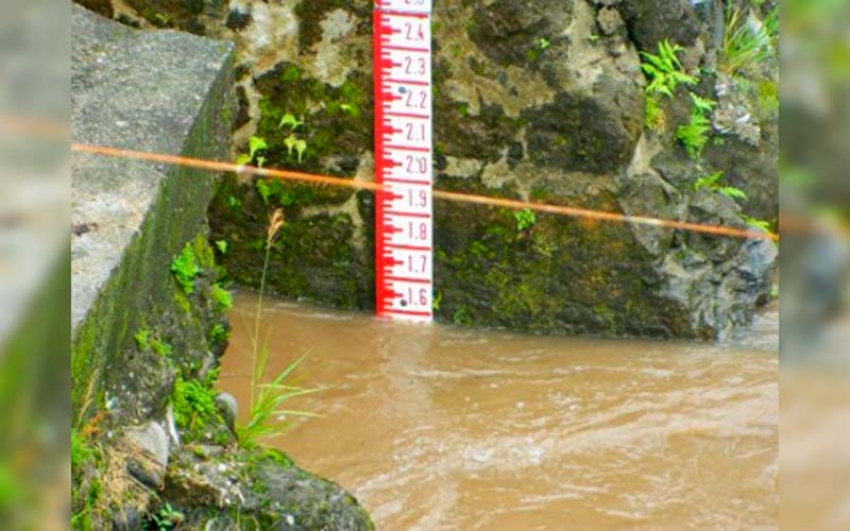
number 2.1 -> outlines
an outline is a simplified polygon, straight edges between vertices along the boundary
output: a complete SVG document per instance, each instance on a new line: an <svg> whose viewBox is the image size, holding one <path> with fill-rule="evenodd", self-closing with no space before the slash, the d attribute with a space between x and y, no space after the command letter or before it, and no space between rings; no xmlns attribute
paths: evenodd
<svg viewBox="0 0 850 531"><path fill-rule="evenodd" d="M409 122L405 124L405 135L407 140L412 141L420 141L425 139L426 133L426 127L424 123L420 123L418 127L414 124Z"/></svg>

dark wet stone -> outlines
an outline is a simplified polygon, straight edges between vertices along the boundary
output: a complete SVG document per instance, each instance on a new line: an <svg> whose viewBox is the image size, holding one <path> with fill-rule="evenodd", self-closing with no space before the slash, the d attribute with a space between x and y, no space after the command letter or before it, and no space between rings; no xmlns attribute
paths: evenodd
<svg viewBox="0 0 850 531"><path fill-rule="evenodd" d="M229 13L225 23L225 26L233 31L239 31L245 28L253 20L250 12L233 9Z"/></svg>

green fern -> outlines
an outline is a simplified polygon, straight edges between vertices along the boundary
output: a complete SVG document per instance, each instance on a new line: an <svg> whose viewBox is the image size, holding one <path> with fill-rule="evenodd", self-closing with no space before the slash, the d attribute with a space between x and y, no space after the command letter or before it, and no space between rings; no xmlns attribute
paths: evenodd
<svg viewBox="0 0 850 531"><path fill-rule="evenodd" d="M717 189L720 194L733 199L739 199L747 202L748 198L745 192L740 189L736 187L728 186L723 186Z"/></svg>
<svg viewBox="0 0 850 531"><path fill-rule="evenodd" d="M694 85L698 82L697 78L686 73L676 54L684 49L676 44L672 44L665 40L658 44L658 55L645 52L639 52L644 61L640 67L650 80L646 90L646 94L661 94L671 97L679 84Z"/></svg>
<svg viewBox="0 0 850 531"><path fill-rule="evenodd" d="M691 92L689 94L692 101L695 109L704 115L710 114L713 110L716 105L715 101L707 98L703 98L698 95Z"/></svg>
<svg viewBox="0 0 850 531"><path fill-rule="evenodd" d="M771 232L771 226L769 222L765 220L754 218L746 215L743 219L746 224L752 226L756 227L766 232Z"/></svg>
<svg viewBox="0 0 850 531"><path fill-rule="evenodd" d="M711 129L711 122L696 106L692 111L689 122L677 128L676 137L683 145L688 155L694 160L699 159L708 140Z"/></svg>
<svg viewBox="0 0 850 531"><path fill-rule="evenodd" d="M716 189L721 178L723 177L724 173L723 171L715 171L717 172L698 178L694 183L694 190L698 191L702 188L706 188L712 191Z"/></svg>
<svg viewBox="0 0 850 531"><path fill-rule="evenodd" d="M683 48L676 44L672 44L665 40L658 44L658 54L653 54L646 52L639 53L643 59L640 67L649 81L645 89L646 100L645 117L645 125L652 130L660 130L665 122L665 115L661 105L661 99L665 97L672 98L675 90L680 85L694 85L698 82L697 78L686 73L677 55Z"/></svg>
<svg viewBox="0 0 850 531"><path fill-rule="evenodd" d="M724 174L723 171L717 171L699 178L695 181L693 187L696 192L704 188L711 192L715 192L730 198L747 201L748 197L744 191L736 187L723 185L720 182Z"/></svg>

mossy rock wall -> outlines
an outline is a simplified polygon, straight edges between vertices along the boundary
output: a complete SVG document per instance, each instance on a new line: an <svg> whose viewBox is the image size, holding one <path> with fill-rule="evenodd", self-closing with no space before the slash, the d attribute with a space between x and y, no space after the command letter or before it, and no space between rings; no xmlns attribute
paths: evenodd
<svg viewBox="0 0 850 531"><path fill-rule="evenodd" d="M233 299L221 285L206 218L217 175L183 167L77 153L73 155L71 267L72 301L72 407L71 452L73 529L216 529L319 529L324 528L373 529L368 513L338 485L297 468L287 457L236 437L229 401L215 390L220 356L224 353L230 329L225 317ZM172 31L146 32L129 29L72 5L72 111L74 142L209 159L228 159L231 152L230 126L234 117L233 45ZM240 518L257 524L253 527L240 527Z"/></svg>
<svg viewBox="0 0 850 531"><path fill-rule="evenodd" d="M775 221L775 118L768 93L765 112L755 112L741 95L771 92L760 81L776 79L771 67L752 74L748 87L734 79L722 92L717 51L723 24L721 3L573 0L498 1L450 0L435 3L432 21L433 40L435 187L444 189L745 228L745 215ZM435 204L435 296L439 320L549 332L700 338L719 337L750 322L756 305L766 299L775 251L771 245L639 227L539 215L532 227L520 226L513 212L447 203ZM253 155L255 164L373 181L372 141L371 0L268 3L248 0L223 11L217 17L197 16L207 34L233 39L237 46L238 109L233 136L238 152L247 154L250 136L262 137L268 146ZM214 239L229 242L222 258L232 278L255 287L260 277L265 226L271 210L283 207L288 224L272 251L268 289L287 296L348 308L373 309L373 197L347 188L312 188L294 184L280 185L230 175L219 189L210 214ZM696 87L678 90L662 106L667 120L656 130L645 126L645 80L639 52L655 53L664 39L683 45L682 66L700 79ZM704 158L694 161L676 138L677 128L688 121L692 106L689 92L719 101ZM726 196L694 188L695 179L714 170L726 170L731 183L753 196L743 208ZM742 171L740 161L747 160L751 171Z"/></svg>
<svg viewBox="0 0 850 531"><path fill-rule="evenodd" d="M197 364L210 352L209 333L216 316L208 288L217 278L207 240L206 207L212 197L214 175L197 170L75 153L72 202L73 322L73 380L75 416L79 419L106 406L136 420L147 418L160 406L141 405L138 400L162 401L160 390L141 389L146 375L164 365L164 360L134 358L137 331L148 330L170 344L174 352L197 357ZM79 36L74 40L73 99L74 141L207 158L221 158L230 155L228 124L232 118L233 48L225 43L169 34L140 33L102 20L75 7L73 20ZM190 248L205 276L198 278L198 289L184 290L177 286L169 266L185 246ZM187 55L194 56L178 70L172 66Z"/></svg>

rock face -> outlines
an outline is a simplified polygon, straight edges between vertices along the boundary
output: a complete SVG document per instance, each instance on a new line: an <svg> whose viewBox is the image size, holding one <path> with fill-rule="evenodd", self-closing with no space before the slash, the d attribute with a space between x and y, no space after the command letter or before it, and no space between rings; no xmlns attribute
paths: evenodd
<svg viewBox="0 0 850 531"><path fill-rule="evenodd" d="M218 319L210 293L215 276L196 277L196 290L177 290L170 265L188 244L199 267L212 266L212 257L203 237L207 230L205 207L212 194L214 175L126 159L74 153L71 220L73 365L75 404L85 403L85 395L109 394L113 409L138 422L163 411L170 383L168 362L151 345L167 343L173 352L201 365L210 354L207 335ZM74 142L154 152L216 158L229 153L227 125L232 103L232 44L188 37L180 33L138 33L73 5L72 76L72 113ZM187 311L172 312L176 304ZM191 309L203 310L192 316Z"/></svg>
<svg viewBox="0 0 850 531"><path fill-rule="evenodd" d="M743 228L745 215L772 221L776 219L775 116L754 110L740 94L769 92L774 85L727 83L717 74L717 48L723 34L722 5L714 0L596 0L472 1L450 0L435 3L433 18L435 188ZM448 321L549 332L694 338L718 338L750 322L756 302L766 299L774 254L770 245L669 230L539 215L521 222L514 211L443 203L435 204L435 294L437 318ZM207 33L237 42L239 111L234 136L242 152L252 134L264 139L269 147L258 154L266 165L372 181L371 0L264 3L246 0L196 18ZM256 286L260 276L265 226L269 209L282 206L288 222L272 252L269 289L294 297L350 308L373 308L373 205L370 193L241 179L230 175L219 188L211 209L213 237L230 242L223 262L236 281ZM667 119L658 129L645 126L645 82L639 52L655 53L664 40L682 45L681 62L700 82L687 90L683 87L662 103ZM718 101L704 154L697 160L689 156L675 135L692 113L691 93ZM737 186L752 197L743 207L714 190L694 190L696 178L725 169L725 184ZM302 156L285 145L290 135L307 143ZM288 113L304 124L280 125Z"/></svg>
<svg viewBox="0 0 850 531"><path fill-rule="evenodd" d="M365 531L374 529L368 516L354 498L334 483L319 479L294 465L285 454L272 450L265 451L251 450L229 451L220 453L198 450L192 453L185 451L177 453L176 459L181 465L172 469L166 480L165 492L167 497L192 501L186 507L186 526L195 529L233 530L238 529L287 530L312 530L317 529Z"/></svg>
<svg viewBox="0 0 850 531"><path fill-rule="evenodd" d="M236 523L224 529L239 528L239 514L256 519L257 529L282 528L291 517L295 529L333 528L340 521L350 529L372 529L369 517L351 496L334 484L296 468L287 458L258 449L249 451L237 443L231 424L237 407L230 399L222 412L217 406L215 384L218 362L227 341L228 327L223 315L231 303L230 295L217 283L219 274L208 239L206 213L216 175L208 173L118 158L73 153L71 269L72 299L72 527L76 529L203 529L223 512L233 515ZM230 157L230 127L234 109L232 44L175 32L140 32L104 19L76 5L72 6L72 109L74 142L205 158ZM218 481L225 481L227 493L238 492L240 496L210 498L223 492ZM238 477L223 474L238 469Z"/></svg>

